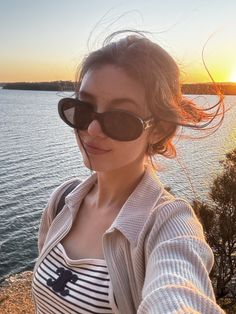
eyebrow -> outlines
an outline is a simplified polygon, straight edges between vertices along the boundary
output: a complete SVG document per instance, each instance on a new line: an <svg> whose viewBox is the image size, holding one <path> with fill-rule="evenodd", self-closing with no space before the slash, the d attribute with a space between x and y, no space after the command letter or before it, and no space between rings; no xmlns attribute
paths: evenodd
<svg viewBox="0 0 236 314"><path fill-rule="evenodd" d="M133 100L134 99L128 98L122 97L124 98L118 98L114 99L109 103L112 105L118 105L126 103L130 103L134 105L135 107L135 109L139 109L140 105ZM84 90L80 91L79 92L79 96L87 98L91 101L94 102L96 102L96 97L92 94L86 91L82 91Z"/></svg>

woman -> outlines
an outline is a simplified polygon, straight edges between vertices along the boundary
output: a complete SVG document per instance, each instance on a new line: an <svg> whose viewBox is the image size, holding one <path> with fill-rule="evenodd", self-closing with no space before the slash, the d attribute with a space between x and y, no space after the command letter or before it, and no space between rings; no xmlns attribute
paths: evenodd
<svg viewBox="0 0 236 314"><path fill-rule="evenodd" d="M58 212L58 208L62 195L75 180L69 180L54 191L43 214L39 232L39 257L34 269L33 292L37 313L119 313L123 314L136 313L199 313L214 314L223 312L216 303L209 276L214 260L212 251L205 240L202 227L190 205L184 200L175 198L166 191L154 173L152 157L158 154L170 157L175 155L175 149L172 141L181 125L196 128L206 126L217 114L222 102L218 103L215 115L198 108L181 94L179 79L179 70L174 60L159 46L137 32L117 41L113 41L114 34L106 40L102 48L93 52L84 60L79 76L75 99L69 98L62 99L59 103L59 113L64 122L74 128L77 142L83 157L84 165L94 172L90 177L76 187L67 196L62 210Z"/></svg>

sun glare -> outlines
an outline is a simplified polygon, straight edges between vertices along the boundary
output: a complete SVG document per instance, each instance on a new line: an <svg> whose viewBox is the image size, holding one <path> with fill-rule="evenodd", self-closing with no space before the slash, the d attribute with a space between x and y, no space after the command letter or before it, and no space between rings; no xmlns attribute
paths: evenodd
<svg viewBox="0 0 236 314"><path fill-rule="evenodd" d="M233 71L232 72L230 78L230 82L232 82L236 83L236 69Z"/></svg>

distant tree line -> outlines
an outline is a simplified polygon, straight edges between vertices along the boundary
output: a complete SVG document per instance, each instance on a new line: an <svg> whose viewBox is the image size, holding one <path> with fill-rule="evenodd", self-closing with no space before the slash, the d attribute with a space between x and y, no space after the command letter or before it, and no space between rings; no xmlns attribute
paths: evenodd
<svg viewBox="0 0 236 314"><path fill-rule="evenodd" d="M3 85L3 89L24 90L31 90L54 91L75 91L75 82L69 81L53 81L51 82L27 82L7 83ZM216 93L213 83L198 83L194 84L182 84L182 92L185 94L202 94L206 95L210 94L211 95ZM228 95L236 95L236 84L230 83L217 83L217 86L223 94Z"/></svg>
<svg viewBox="0 0 236 314"><path fill-rule="evenodd" d="M197 83L195 84L183 84L182 88L182 92L185 94L197 94L212 95L216 94L216 90L214 84L210 83ZM218 89L225 95L236 95L236 84L232 83L216 83Z"/></svg>
<svg viewBox="0 0 236 314"><path fill-rule="evenodd" d="M10 83L6 83L3 87L3 89L18 90L26 90L55 91L73 91L75 88L75 83L74 83L71 81L55 81L51 82L24 82Z"/></svg>

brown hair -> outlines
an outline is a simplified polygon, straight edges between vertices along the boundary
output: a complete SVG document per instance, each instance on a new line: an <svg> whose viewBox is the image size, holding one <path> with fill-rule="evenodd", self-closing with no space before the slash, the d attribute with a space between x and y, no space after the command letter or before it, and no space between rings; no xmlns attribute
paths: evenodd
<svg viewBox="0 0 236 314"><path fill-rule="evenodd" d="M191 100L183 96L181 91L180 74L179 68L173 58L162 48L157 44L148 39L144 34L136 31L116 41L112 40L116 36L124 33L128 31L119 31L112 34L106 38L101 48L89 54L83 61L77 75L77 88L79 88L81 81L88 70L100 67L107 64L117 65L123 69L132 77L137 80L144 86L145 90L148 107L154 118L154 123L152 127L152 131L163 135L162 139L156 143L149 145L147 153L152 163L152 155L160 154L170 158L176 156L176 150L172 141L179 127L183 126L195 129L217 129L223 119L224 110L223 95L218 91L215 83L213 83L220 98L219 102L210 108L200 108ZM214 127L209 127L210 123L219 115L223 118Z"/></svg>

